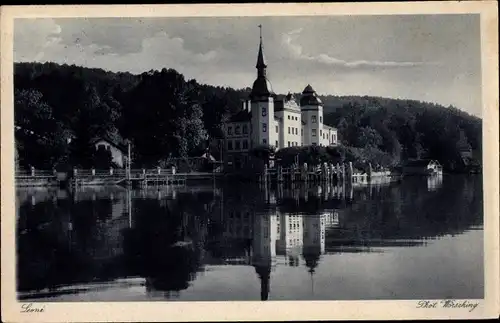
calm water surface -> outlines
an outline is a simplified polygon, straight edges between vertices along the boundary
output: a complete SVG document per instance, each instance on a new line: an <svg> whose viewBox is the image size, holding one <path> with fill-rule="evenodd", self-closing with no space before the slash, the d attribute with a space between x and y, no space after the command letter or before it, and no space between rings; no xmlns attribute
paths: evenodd
<svg viewBox="0 0 500 323"><path fill-rule="evenodd" d="M483 298L483 241L482 182L479 176L468 177L446 176L440 179L413 178L388 186L348 188L319 186L273 187L265 188L249 184L161 189L131 190L112 188L83 189L77 191L17 189L17 266L19 299L28 301L129 301L148 300L195 301L218 300L331 300L457 298Z"/></svg>

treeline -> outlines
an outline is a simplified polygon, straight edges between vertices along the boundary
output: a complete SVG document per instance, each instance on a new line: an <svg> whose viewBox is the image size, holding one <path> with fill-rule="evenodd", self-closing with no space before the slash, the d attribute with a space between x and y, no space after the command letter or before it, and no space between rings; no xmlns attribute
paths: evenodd
<svg viewBox="0 0 500 323"><path fill-rule="evenodd" d="M122 144L130 140L135 166L144 167L160 165L172 157L199 156L209 146L214 156L219 156L218 140L223 138L223 123L241 108L241 100L248 98L250 89L236 89L200 84L194 80L186 80L184 76L172 69L146 72L138 75L50 63L17 63L14 70L15 106L15 125L21 128L16 131L16 159L21 167L51 168L68 166L89 167L96 164L96 153L91 143L95 137L107 136ZM382 164L397 164L409 158L427 158L438 159L447 169L458 169L461 163L460 151L471 148L480 163L481 153L481 120L452 107L447 108L433 103L372 97L344 96L323 96L325 123L338 128L342 144L359 159L379 158Z"/></svg>
<svg viewBox="0 0 500 323"><path fill-rule="evenodd" d="M137 75L126 73L116 73L95 69L49 63L17 63L14 70L15 106L15 125L21 128L16 131L16 155L19 166L24 167L48 168L69 166L90 167L96 165L96 152L92 145L93 138L105 136L110 137L120 145L131 141L134 162L141 167L155 166L166 162L169 157L199 156L214 139L223 137L223 125L229 116L240 108L240 100L248 96L249 90L237 90L200 84L193 80L187 80L175 70L150 71Z"/></svg>
<svg viewBox="0 0 500 323"><path fill-rule="evenodd" d="M389 155L392 165L399 164L409 159L434 159L439 161L447 171L462 171L473 165L480 165L482 156L482 124L481 119L466 113L452 106L445 107L432 103L410 100L400 100L372 97L351 97L350 100L325 115L325 123L336 125L343 145L356 148L361 159L366 154L376 155L387 161ZM472 158L464 157L463 152L468 152L472 154Z"/></svg>

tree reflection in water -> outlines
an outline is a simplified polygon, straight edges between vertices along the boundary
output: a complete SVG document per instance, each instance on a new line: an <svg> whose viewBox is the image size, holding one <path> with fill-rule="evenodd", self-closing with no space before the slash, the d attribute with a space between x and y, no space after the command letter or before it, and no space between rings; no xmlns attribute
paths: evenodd
<svg viewBox="0 0 500 323"><path fill-rule="evenodd" d="M216 190L178 191L129 191L122 189L92 191L86 190L69 194L58 191L18 191L17 262L18 291L32 291L82 283L111 281L120 277L144 277L147 293L163 293L164 297L171 297L186 289L207 266L238 265L253 266L260 283L261 300L268 300L271 294L270 283L275 266L302 266L311 275L311 289L314 290L314 275L325 253L373 252L387 246L416 246L445 235L455 235L482 225L482 183L480 177L446 177L430 188L426 178L405 179L401 184L363 188L302 185L270 187L265 191L257 185L233 185Z"/></svg>

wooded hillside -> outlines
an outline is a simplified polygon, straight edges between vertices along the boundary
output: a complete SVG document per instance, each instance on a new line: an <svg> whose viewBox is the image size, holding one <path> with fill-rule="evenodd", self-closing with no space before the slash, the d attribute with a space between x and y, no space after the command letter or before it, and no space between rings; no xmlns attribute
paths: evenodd
<svg viewBox="0 0 500 323"><path fill-rule="evenodd" d="M210 139L223 137L222 126L229 116L241 109L241 100L248 98L250 89L236 89L200 84L195 80L186 80L183 75L172 69L146 72L138 75L50 63L16 63L15 68L15 125L28 131L16 131L16 143L19 163L21 167L33 166L47 169L57 166L91 167L95 162L94 150L89 143L93 138L107 134L119 139L129 139L133 146L135 166L146 167L160 164L170 156L197 156L205 148ZM428 158L437 159L449 170L458 169L461 162L460 151L471 148L478 163L481 157L481 120L453 107L444 107L433 103L363 96L322 96L326 124L337 127L342 144L363 151L374 151L390 157L392 165L411 158ZM65 139L69 137L75 138L70 143Z"/></svg>

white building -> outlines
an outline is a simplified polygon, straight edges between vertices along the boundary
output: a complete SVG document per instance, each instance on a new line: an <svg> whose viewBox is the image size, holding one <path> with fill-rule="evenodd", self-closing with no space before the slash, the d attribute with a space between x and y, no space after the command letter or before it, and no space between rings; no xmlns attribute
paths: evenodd
<svg viewBox="0 0 500 323"><path fill-rule="evenodd" d="M243 102L242 110L231 118L225 125L226 140L225 149L229 165L239 168L244 167L248 160L248 150L261 145L272 145L278 150L286 147L315 145L324 146L338 145L337 129L324 124L323 115L323 104L311 85L305 86L298 104L291 94L284 96L277 95L273 92L271 84L266 75L267 66L265 62L263 51L262 37L261 35L256 67L257 71L257 77L253 84L249 99Z"/></svg>

